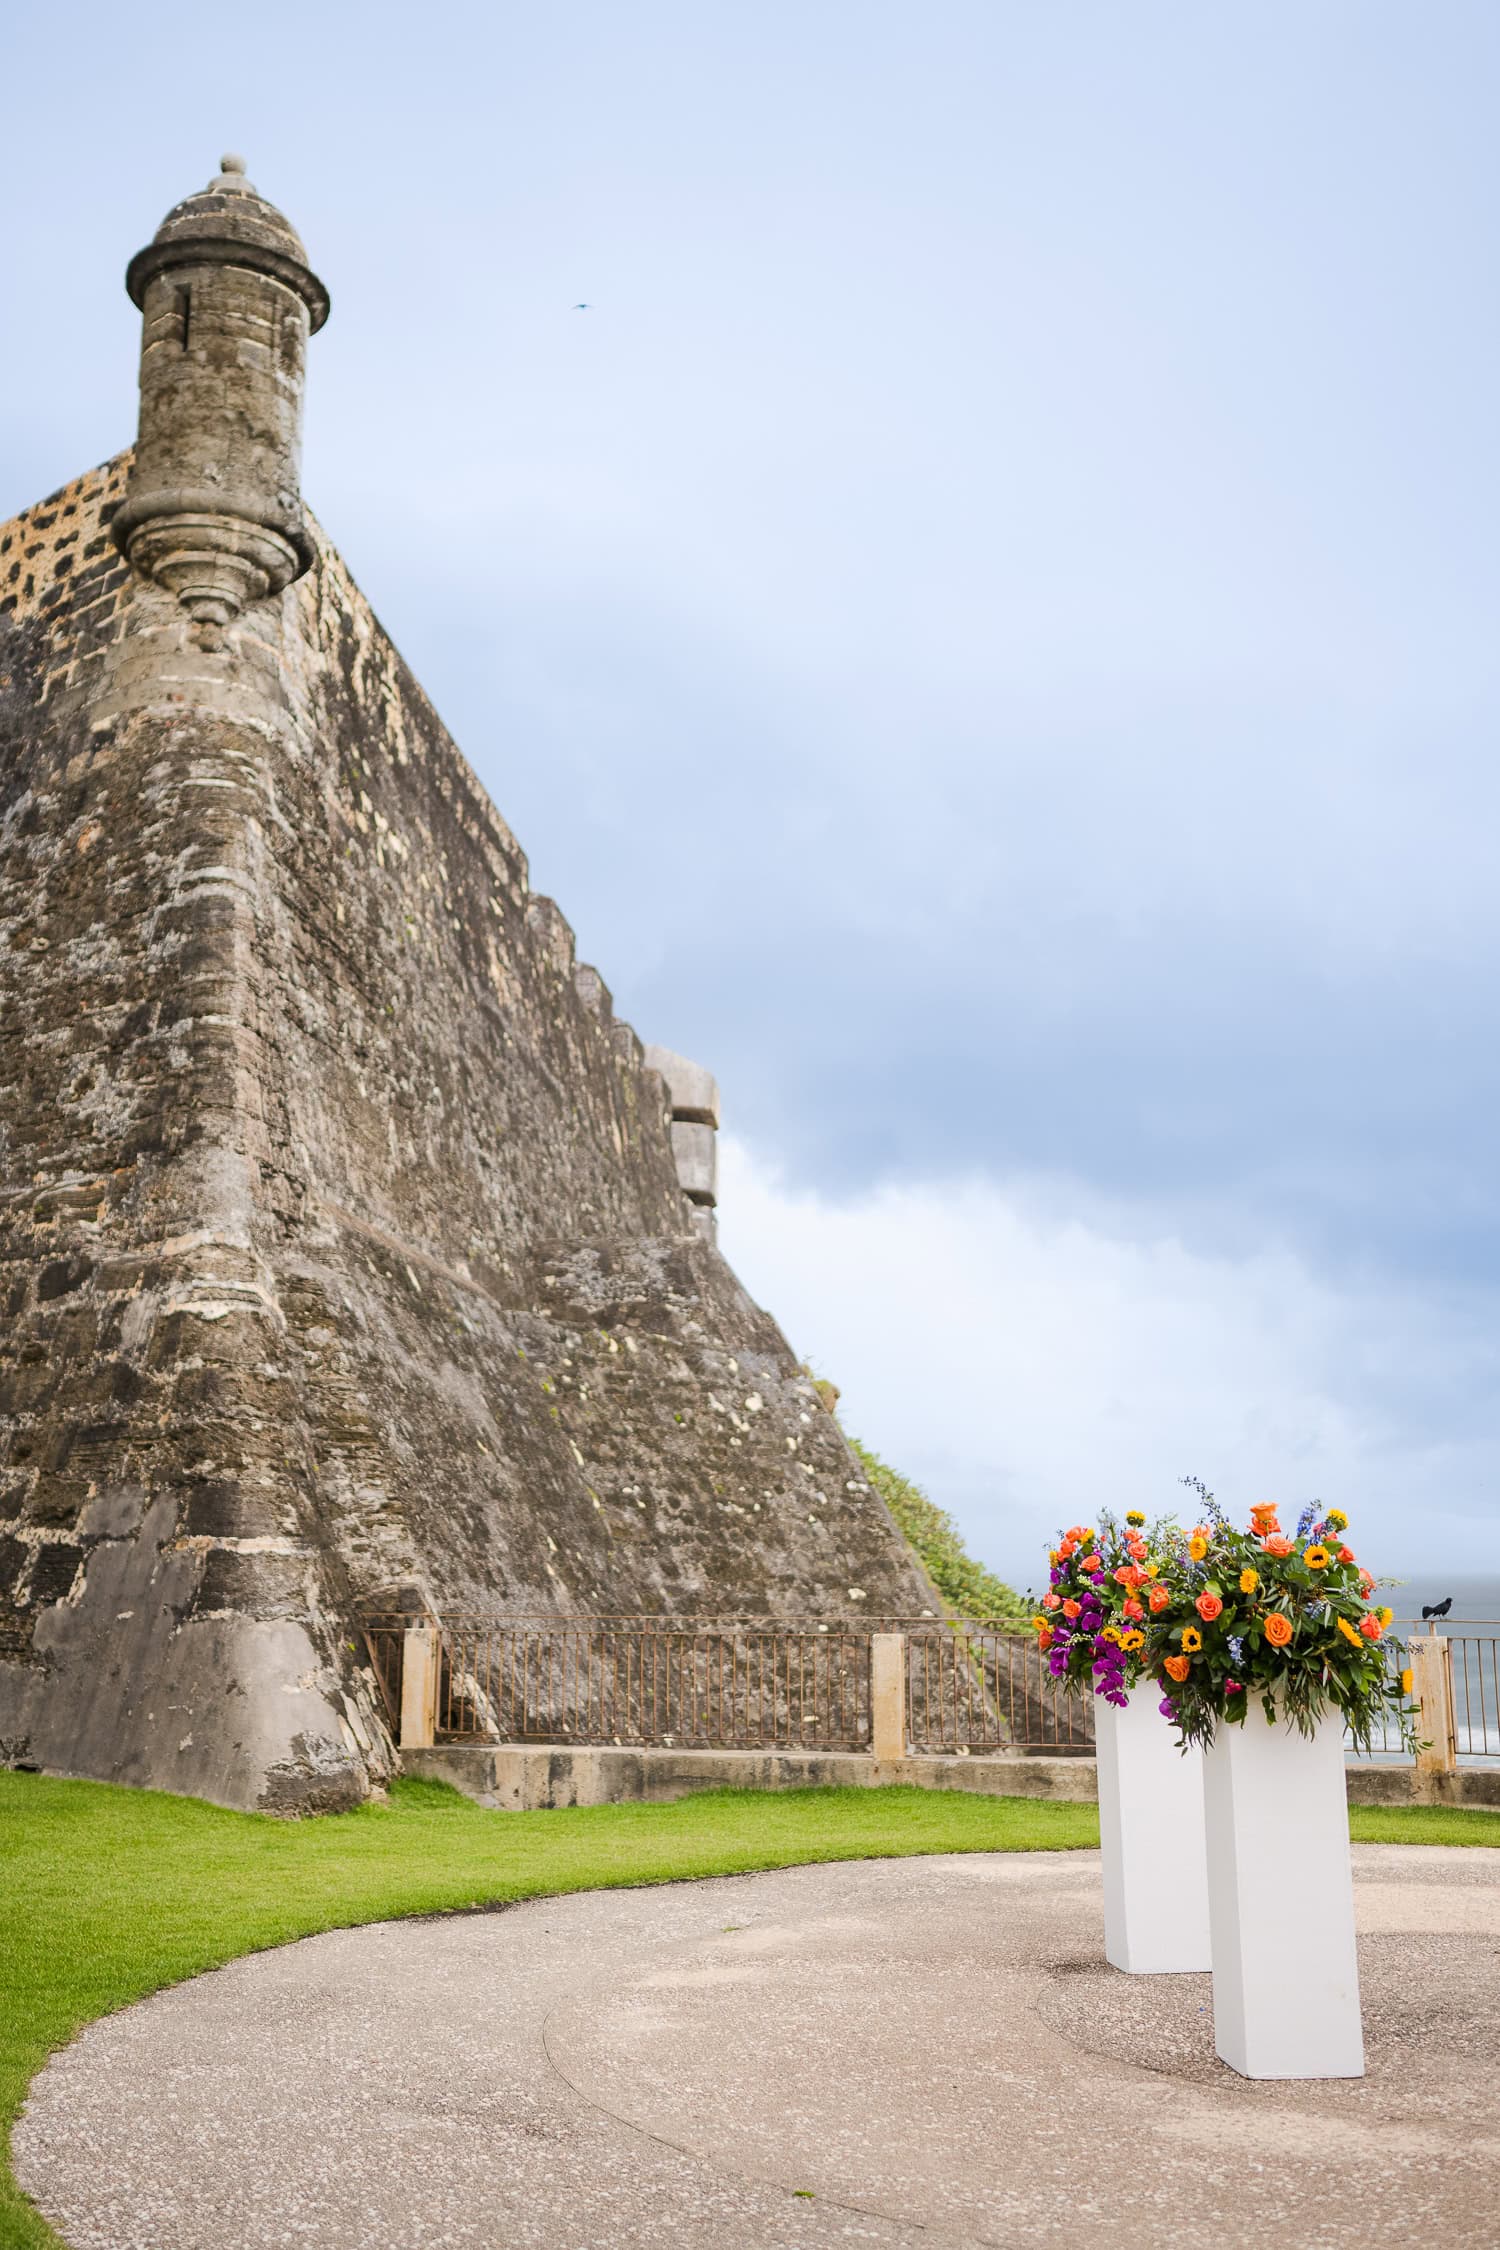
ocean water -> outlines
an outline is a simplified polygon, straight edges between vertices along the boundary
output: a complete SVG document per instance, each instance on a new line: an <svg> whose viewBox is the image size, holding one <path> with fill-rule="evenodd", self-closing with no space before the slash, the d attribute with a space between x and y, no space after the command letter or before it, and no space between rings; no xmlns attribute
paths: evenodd
<svg viewBox="0 0 1500 2250"><path fill-rule="evenodd" d="M1421 1608L1451 1596L1453 1605L1446 1622L1449 1628L1487 1623L1500 1634L1500 1576L1450 1574L1442 1577L1425 1571L1390 1575L1399 1583L1383 1580L1383 1597L1392 1607L1399 1621L1420 1620Z"/></svg>

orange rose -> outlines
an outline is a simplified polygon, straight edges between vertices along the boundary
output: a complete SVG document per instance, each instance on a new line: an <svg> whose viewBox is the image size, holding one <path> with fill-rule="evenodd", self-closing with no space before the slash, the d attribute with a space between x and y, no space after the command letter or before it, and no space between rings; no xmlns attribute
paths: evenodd
<svg viewBox="0 0 1500 2250"><path fill-rule="evenodd" d="M1294 1541L1285 1535L1277 1533L1264 1537L1262 1541L1263 1551L1272 1557L1285 1558L1293 1552Z"/></svg>
<svg viewBox="0 0 1500 2250"><path fill-rule="evenodd" d="M1275 1505L1263 1504L1252 1508L1251 1514L1252 1527L1258 1535L1262 1536L1277 1529L1277 1509Z"/></svg>
<svg viewBox="0 0 1500 2250"><path fill-rule="evenodd" d="M1132 1584L1133 1574L1131 1566L1127 1565L1117 1568L1112 1574L1113 1578L1116 1583L1128 1588Z"/></svg>
<svg viewBox="0 0 1500 2250"><path fill-rule="evenodd" d="M1265 1634L1267 1639L1274 1647L1285 1647L1293 1637L1293 1627L1289 1619L1281 1612L1271 1612L1265 1620Z"/></svg>
<svg viewBox="0 0 1500 2250"><path fill-rule="evenodd" d="M1054 1591L1049 1591L1042 1599L1043 1609L1054 1610L1061 1606L1061 1597Z"/></svg>
<svg viewBox="0 0 1500 2250"><path fill-rule="evenodd" d="M1079 1616L1081 1606L1077 1600L1069 1599L1062 1603L1063 1615L1071 1621Z"/></svg>
<svg viewBox="0 0 1500 2250"><path fill-rule="evenodd" d="M1195 1607L1200 1617L1206 1622L1212 1622L1222 1614L1223 1603L1220 1597L1212 1592L1205 1590L1196 1598Z"/></svg>
<svg viewBox="0 0 1500 2250"><path fill-rule="evenodd" d="M1360 1619L1359 1630L1365 1639L1371 1642L1378 1641L1382 1637L1383 1628L1380 1618L1374 1613L1367 1613Z"/></svg>
<svg viewBox="0 0 1500 2250"><path fill-rule="evenodd" d="M1134 1621L1143 1618L1145 1613L1139 1601L1132 1597L1123 1604L1123 1614Z"/></svg>
<svg viewBox="0 0 1500 2250"><path fill-rule="evenodd" d="M1085 1572L1091 1574L1098 1573L1104 1568L1099 1556L1093 1552L1081 1557L1079 1567Z"/></svg>
<svg viewBox="0 0 1500 2250"><path fill-rule="evenodd" d="M1347 1566L1355 1563L1357 1558L1353 1550L1346 1545L1341 1545L1337 1551L1337 1558L1340 1563Z"/></svg>
<svg viewBox="0 0 1500 2250"><path fill-rule="evenodd" d="M1049 1624L1045 1624L1038 1630L1038 1648L1044 1652L1050 1649L1055 1636L1053 1627Z"/></svg>
<svg viewBox="0 0 1500 2250"><path fill-rule="evenodd" d="M1179 1684L1187 1679L1191 1667L1190 1660L1186 1655L1165 1658L1164 1669L1171 1679Z"/></svg>
<svg viewBox="0 0 1500 2250"><path fill-rule="evenodd" d="M1171 1597L1167 1589L1160 1585L1153 1585L1148 1596L1149 1606L1154 1615L1169 1605Z"/></svg>

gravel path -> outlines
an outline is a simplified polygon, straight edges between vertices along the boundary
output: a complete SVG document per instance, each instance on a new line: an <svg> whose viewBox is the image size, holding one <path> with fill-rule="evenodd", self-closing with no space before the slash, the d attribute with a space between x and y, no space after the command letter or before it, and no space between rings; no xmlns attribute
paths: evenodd
<svg viewBox="0 0 1500 2250"><path fill-rule="evenodd" d="M985 2245L1171 2242L1334 2250L1428 2230L1448 2250L1491 2250L1500 2234L1500 1851L1358 1846L1355 1856L1369 2073L1362 2082L1246 2084L1213 2058L1208 1977L1131 1979L1104 1968L1097 1854L974 1856L847 1864L530 1904L505 1911L333 1933L236 1963L94 2026L40 2075L15 2138L19 2176L74 2250L629 2250L813 2250L835 2244Z"/></svg>

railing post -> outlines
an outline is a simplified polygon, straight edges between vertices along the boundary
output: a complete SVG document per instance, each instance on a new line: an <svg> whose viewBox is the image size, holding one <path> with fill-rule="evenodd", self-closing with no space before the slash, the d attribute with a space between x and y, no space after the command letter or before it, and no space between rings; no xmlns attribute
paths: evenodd
<svg viewBox="0 0 1500 2250"><path fill-rule="evenodd" d="M1419 1774L1452 1774L1456 1769L1456 1742L1451 1643L1447 1636L1433 1631L1426 1636L1414 1638L1409 1644L1414 1694L1418 1707L1417 1732L1427 1745L1416 1752L1416 1769Z"/></svg>
<svg viewBox="0 0 1500 2250"><path fill-rule="evenodd" d="M400 1728L400 1748L404 1749L430 1747L435 1740L439 1670L439 1638L437 1630L427 1625L409 1626L404 1633Z"/></svg>
<svg viewBox="0 0 1500 2250"><path fill-rule="evenodd" d="M877 1632L870 1636L870 1694L872 1754L877 1762L902 1759L906 1750L905 1708L906 1698L906 1635L898 1632Z"/></svg>

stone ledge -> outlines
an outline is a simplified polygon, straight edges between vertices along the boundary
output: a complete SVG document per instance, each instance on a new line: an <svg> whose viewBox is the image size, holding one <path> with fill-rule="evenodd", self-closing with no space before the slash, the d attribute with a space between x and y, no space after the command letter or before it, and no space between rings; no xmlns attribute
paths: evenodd
<svg viewBox="0 0 1500 2250"><path fill-rule="evenodd" d="M782 1790L818 1786L872 1787L898 1785L1066 1801L1094 1801L1097 1769L1091 1757L979 1756L912 1756L881 1762L868 1753L591 1747L455 1743L402 1752L402 1768L407 1775L444 1781L489 1809L530 1810L629 1802L666 1802L712 1788ZM1500 1805L1500 1769L1464 1768L1452 1776L1417 1776L1409 1766L1349 1768L1347 1775L1349 1803L1360 1805L1424 1804L1462 1806Z"/></svg>
<svg viewBox="0 0 1500 2250"><path fill-rule="evenodd" d="M1095 1766L1090 1758L912 1756L881 1762L868 1753L449 1744L402 1752L404 1773L447 1782L482 1805L497 1809L527 1810L626 1802L663 1802L711 1789L790 1789L818 1786L869 1787L898 1784L990 1794L1090 1801L1095 1795Z"/></svg>

